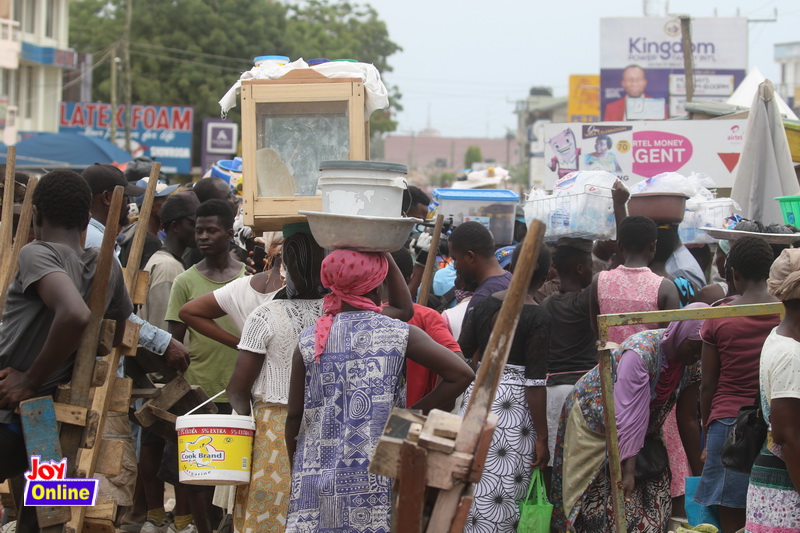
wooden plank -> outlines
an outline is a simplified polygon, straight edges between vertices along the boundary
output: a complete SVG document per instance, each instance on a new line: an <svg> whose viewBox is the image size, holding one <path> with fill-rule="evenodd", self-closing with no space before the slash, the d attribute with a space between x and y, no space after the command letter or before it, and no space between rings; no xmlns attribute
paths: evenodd
<svg viewBox="0 0 800 533"><path fill-rule="evenodd" d="M112 521L115 519L117 510L117 504L114 500L100 499L98 498L94 506L87 508L86 513L86 519L98 519ZM83 531L87 531L85 527Z"/></svg>
<svg viewBox="0 0 800 533"><path fill-rule="evenodd" d="M178 376L161 388L159 396L150 402L154 406L164 409L168 409L171 407L188 393L192 390L190 385L182 376Z"/></svg>
<svg viewBox="0 0 800 533"><path fill-rule="evenodd" d="M54 402L59 403L70 404L70 384L62 384L57 387L54 396Z"/></svg>
<svg viewBox="0 0 800 533"><path fill-rule="evenodd" d="M91 387L101 387L105 382L106 376L108 372L108 361L100 359L96 361L91 382Z"/></svg>
<svg viewBox="0 0 800 533"><path fill-rule="evenodd" d="M131 403L131 394L133 382L130 378L124 378L114 377L114 384L110 403L108 407L108 412L124 413L128 413Z"/></svg>
<svg viewBox="0 0 800 533"><path fill-rule="evenodd" d="M19 408L26 447L26 451L29 457L35 455L39 456L42 461L58 461L62 459L62 455L58 435L58 429L55 411L51 397L42 397L21 402ZM70 518L70 507L37 507L36 511L39 524L42 528L64 523Z"/></svg>
<svg viewBox="0 0 800 533"><path fill-rule="evenodd" d="M113 348L116 326L116 321L104 319L101 326L101 330L98 341L98 348L97 355L103 357L109 354Z"/></svg>
<svg viewBox="0 0 800 533"><path fill-rule="evenodd" d="M89 409L87 415L87 421L82 437L81 448L94 448L97 439L101 415L97 410Z"/></svg>
<svg viewBox="0 0 800 533"><path fill-rule="evenodd" d="M0 281L2 284L0 287L0 315L1 317L5 304L8 290L18 270L18 260L22 247L27 243L31 228L32 214L32 197L39 178L31 177L27 183L26 190L18 222L17 229L9 257L4 265L3 277Z"/></svg>
<svg viewBox="0 0 800 533"><path fill-rule="evenodd" d="M149 405L148 408L151 414L155 417L171 423L175 424L177 417L177 415L153 405Z"/></svg>
<svg viewBox="0 0 800 533"><path fill-rule="evenodd" d="M76 426L85 426L87 419L87 408L60 403L54 403L54 408L56 420L61 423L70 424Z"/></svg>
<svg viewBox="0 0 800 533"><path fill-rule="evenodd" d="M447 490L451 489L457 483L466 481L469 476L471 467L473 460L473 455L460 452L454 452L446 454L442 452L429 451L426 478L426 482L428 486L440 489Z"/></svg>
<svg viewBox="0 0 800 533"><path fill-rule="evenodd" d="M129 294L133 295L136 293L137 279L145 240L152 211L153 202L161 166L160 162L156 161L152 163L149 177L142 204L139 210L139 222L136 228L131 246L126 269L124 273L124 281Z"/></svg>
<svg viewBox="0 0 800 533"><path fill-rule="evenodd" d="M16 148L10 145L7 149L7 156L6 169L3 193L2 214L2 220L9 222L13 220L14 196L15 182L14 178L15 172L15 154ZM7 278L11 258L10 254L13 244L13 225L10 223L3 223L0 227L0 282L4 282Z"/></svg>
<svg viewBox="0 0 800 533"><path fill-rule="evenodd" d="M425 493L426 489L425 476L427 457L427 450L407 441L402 444L401 455L401 464L400 469L402 481L397 502L397 531L413 533L420 533L422 529L423 512L425 501Z"/></svg>
<svg viewBox="0 0 800 533"><path fill-rule="evenodd" d="M82 522L82 533L115 533L116 529L113 522L109 520L90 518L85 518ZM68 524L66 533L70 533L69 528L73 527ZM75 508L86 510L86 507ZM76 529L72 528L72 532L74 533Z"/></svg>
<svg viewBox="0 0 800 533"><path fill-rule="evenodd" d="M326 83L322 84L312 83L277 84L251 84L251 92L252 98L260 103L282 103L348 101L352 95L352 82L340 82L338 83ZM363 99L362 101L362 117L363 115Z"/></svg>
<svg viewBox="0 0 800 533"><path fill-rule="evenodd" d="M115 233L107 230L104 235L88 302L88 306L91 312L90 322L83 334L75 360L70 387L70 398L69 403L83 407L90 407L89 391L97 354L102 322L106 307L106 299L114 257ZM61 441L64 454L69 462L69 475L74 471L77 452L85 440L82 429L72 426L64 426ZM119 220L124 198L124 188L118 185L114 190L108 216L108 220Z"/></svg>
<svg viewBox="0 0 800 533"><path fill-rule="evenodd" d="M6 511L10 513L9 519L16 519L16 511L17 507L11 487L8 480L1 482L0 485L0 503Z"/></svg>
<svg viewBox="0 0 800 533"><path fill-rule="evenodd" d="M140 324L129 321L126 321L126 327L121 344L117 349L120 356L135 357L137 352Z"/></svg>
<svg viewBox="0 0 800 533"><path fill-rule="evenodd" d="M141 269L136 279L136 283L131 298L134 305L141 306L146 304L150 283L150 273Z"/></svg>
<svg viewBox="0 0 800 533"><path fill-rule="evenodd" d="M439 491L428 525L426 529L426 533L440 533L444 531L450 531L463 494L467 486L464 482L454 484L452 489Z"/></svg>
<svg viewBox="0 0 800 533"><path fill-rule="evenodd" d="M718 318L726 318L742 316L754 316L774 314L784 316L784 307L781 302L774 303L741 305L733 305L662 311L655 311L632 313L611 314L598 316L598 328L602 319L607 327L623 325L661 323L676 321Z"/></svg>
<svg viewBox="0 0 800 533"><path fill-rule="evenodd" d="M436 260L444 219L443 214L438 214L436 220L428 255L421 280L420 291L417 302L419 305L426 306L432 285L433 276L436 269Z"/></svg>
<svg viewBox="0 0 800 533"><path fill-rule="evenodd" d="M487 420L487 422L482 431L475 452L470 470L469 481L472 483L478 483L482 475L485 465L486 459L498 418L494 413L491 413Z"/></svg>
<svg viewBox="0 0 800 533"><path fill-rule="evenodd" d="M125 442L119 439L103 438L100 443L100 450L95 472L111 476L119 474L122 469L122 459L124 452ZM81 453L85 453L85 449L81 449Z"/></svg>
<svg viewBox="0 0 800 533"><path fill-rule="evenodd" d="M472 505L474 497L472 493L467 493L462 496L458 506L452 523L448 533L460 533L464 530L470 509Z"/></svg>
<svg viewBox="0 0 800 533"><path fill-rule="evenodd" d="M150 388L146 389L131 389L131 399L137 399L141 398L150 399L157 398L161 393L159 388Z"/></svg>

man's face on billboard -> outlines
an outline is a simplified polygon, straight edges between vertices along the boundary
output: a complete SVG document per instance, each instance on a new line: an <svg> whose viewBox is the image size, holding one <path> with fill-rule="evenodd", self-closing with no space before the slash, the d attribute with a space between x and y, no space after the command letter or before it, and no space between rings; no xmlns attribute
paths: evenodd
<svg viewBox="0 0 800 533"><path fill-rule="evenodd" d="M625 90L628 97L638 98L643 96L647 83L645 76L645 72L640 68L636 67L630 67L623 72L621 85Z"/></svg>

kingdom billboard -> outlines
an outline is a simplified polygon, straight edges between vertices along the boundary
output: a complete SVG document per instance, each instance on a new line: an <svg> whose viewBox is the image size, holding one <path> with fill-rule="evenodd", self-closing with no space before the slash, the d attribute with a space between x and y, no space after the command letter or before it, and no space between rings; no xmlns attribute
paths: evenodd
<svg viewBox="0 0 800 533"><path fill-rule="evenodd" d="M601 18L600 41L600 103L603 121L632 120L634 107L643 108L644 99L664 99L656 104L659 108L659 118L681 116L685 114L686 87L680 19L665 17L634 17L628 18ZM748 20L741 17L692 18L692 45L695 76L694 100L725 101L746 75L748 52ZM650 109L655 102L648 102Z"/></svg>

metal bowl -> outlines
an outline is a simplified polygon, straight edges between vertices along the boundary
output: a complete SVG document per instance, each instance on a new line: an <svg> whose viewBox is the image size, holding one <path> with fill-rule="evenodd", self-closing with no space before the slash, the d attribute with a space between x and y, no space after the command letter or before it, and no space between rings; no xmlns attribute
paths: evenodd
<svg viewBox="0 0 800 533"><path fill-rule="evenodd" d="M343 215L330 213L307 211L299 211L299 214L306 216L312 233L317 242L321 247L329 250L338 249L348 249L365 252L393 252L403 247L412 231L414 224L423 223L422 219L401 217L380 217L357 215Z"/></svg>

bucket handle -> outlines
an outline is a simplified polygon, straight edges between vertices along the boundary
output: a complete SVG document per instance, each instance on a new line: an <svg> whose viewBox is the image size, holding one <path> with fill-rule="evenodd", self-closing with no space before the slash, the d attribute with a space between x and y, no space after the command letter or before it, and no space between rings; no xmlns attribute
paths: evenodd
<svg viewBox="0 0 800 533"><path fill-rule="evenodd" d="M220 396L225 392L225 389L224 389L215 395L209 398L186 413L186 415L190 415L191 414L201 407L215 399Z"/></svg>
<svg viewBox="0 0 800 533"><path fill-rule="evenodd" d="M215 399L227 391L224 389L213 396L209 398L186 413L187 416L191 414L204 405ZM251 411L250 416L253 416L254 406L252 400L250 402L251 407Z"/></svg>

